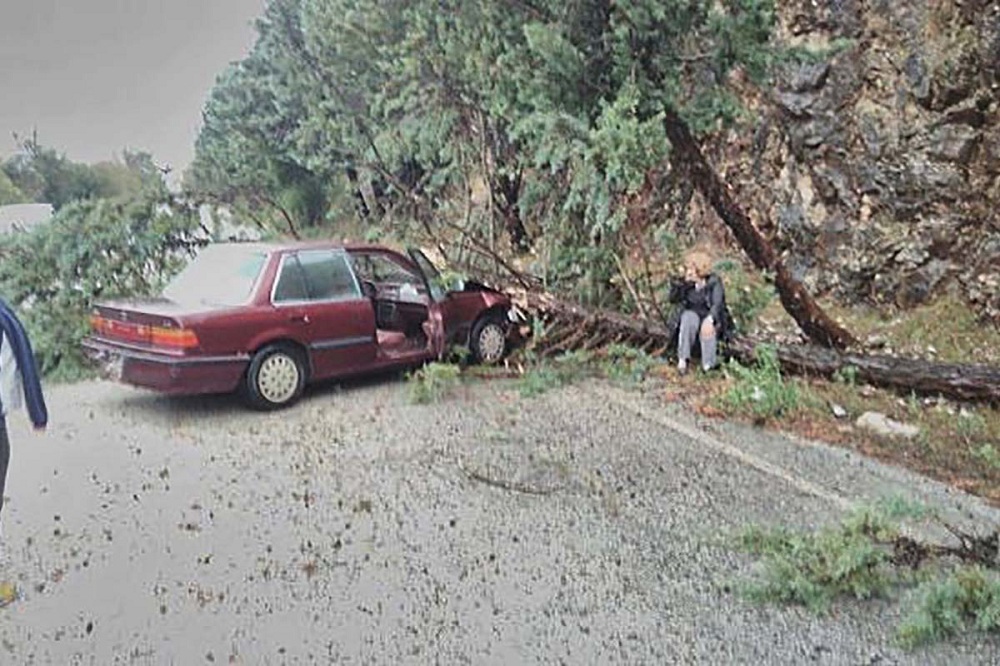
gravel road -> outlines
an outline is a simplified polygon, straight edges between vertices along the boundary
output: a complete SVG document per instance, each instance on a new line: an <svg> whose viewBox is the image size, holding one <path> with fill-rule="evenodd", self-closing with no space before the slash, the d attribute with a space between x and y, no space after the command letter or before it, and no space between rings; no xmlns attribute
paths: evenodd
<svg viewBox="0 0 1000 666"><path fill-rule="evenodd" d="M479 382L439 405L409 405L403 382L392 378L314 390L295 408L271 415L247 412L232 398L168 399L101 381L53 388L48 395L53 422L45 435L34 434L19 417L11 421L13 452L2 533L3 576L17 582L21 598L0 611L0 664L537 664L737 664L1000 664L1000 640L976 637L911 653L899 650L892 639L899 606L889 603L841 604L829 615L815 616L799 609L753 606L732 592L733 585L753 571L753 562L730 546L737 531L753 523L815 526L837 520L849 504L893 492L924 499L983 529L1000 523L998 512L928 480L837 450L722 422L699 423L643 393L604 384L579 385L526 400L504 382Z"/></svg>

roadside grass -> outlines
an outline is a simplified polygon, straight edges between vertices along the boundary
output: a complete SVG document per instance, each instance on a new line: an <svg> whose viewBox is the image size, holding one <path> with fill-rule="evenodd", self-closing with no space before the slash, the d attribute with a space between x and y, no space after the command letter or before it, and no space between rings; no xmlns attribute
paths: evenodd
<svg viewBox="0 0 1000 666"><path fill-rule="evenodd" d="M888 315L867 307L848 308L831 303L822 303L829 313L844 324L862 341L878 340L895 353L945 362L1000 364L1000 332L995 327L978 321L974 312L956 296L945 295L927 304L919 306L907 312Z"/></svg>

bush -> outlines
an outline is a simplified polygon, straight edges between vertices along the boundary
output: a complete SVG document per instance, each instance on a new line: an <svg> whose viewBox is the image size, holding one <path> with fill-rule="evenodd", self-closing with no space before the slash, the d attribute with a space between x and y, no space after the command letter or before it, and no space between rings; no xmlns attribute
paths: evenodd
<svg viewBox="0 0 1000 666"><path fill-rule="evenodd" d="M784 381L781 372L776 350L772 346L762 345L756 349L756 364L752 367L746 367L733 359L726 366L727 371L735 380L735 384L723 397L723 403L728 407L741 411L748 412L759 418L771 418L789 414L800 407L801 397L795 385Z"/></svg>
<svg viewBox="0 0 1000 666"><path fill-rule="evenodd" d="M461 383L460 369L457 365L442 363L431 363L407 375L409 390L409 397L411 402L417 404L427 404L441 401L450 395Z"/></svg>

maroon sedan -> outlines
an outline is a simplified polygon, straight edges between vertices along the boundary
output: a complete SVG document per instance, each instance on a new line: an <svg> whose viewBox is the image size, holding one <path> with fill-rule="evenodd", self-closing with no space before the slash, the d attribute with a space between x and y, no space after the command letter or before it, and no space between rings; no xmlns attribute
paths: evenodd
<svg viewBox="0 0 1000 666"><path fill-rule="evenodd" d="M239 390L253 407L272 410L295 402L307 382L417 365L445 354L454 344L468 348L474 361L490 364L500 361L506 353L511 313L509 296L470 281L450 290L433 264L418 250L409 250L409 257L381 246L344 246L331 243L265 244L227 243L208 246L165 288L162 299L97 303L91 318L92 334L82 343L92 356L105 360L122 381L172 394L224 393Z"/></svg>

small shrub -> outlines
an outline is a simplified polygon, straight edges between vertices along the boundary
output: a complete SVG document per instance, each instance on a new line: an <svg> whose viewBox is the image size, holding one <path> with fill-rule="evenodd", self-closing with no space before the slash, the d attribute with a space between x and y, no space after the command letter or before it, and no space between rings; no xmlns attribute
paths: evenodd
<svg viewBox="0 0 1000 666"><path fill-rule="evenodd" d="M717 263L715 269L723 277L726 294L726 301L733 318L735 328L737 333L745 333L751 330L754 324L760 315L774 299L776 292L773 286L767 282L755 281L738 263L728 260Z"/></svg>
<svg viewBox="0 0 1000 666"><path fill-rule="evenodd" d="M982 462L988 467L994 470L1000 470L1000 452L991 444L985 444L980 447L972 450L973 456Z"/></svg>
<svg viewBox="0 0 1000 666"><path fill-rule="evenodd" d="M1000 577L979 567L965 567L957 570L943 579L927 581L914 592L917 608L902 622L898 635L905 646L912 647L946 638L971 629L978 631L1000 633Z"/></svg>
<svg viewBox="0 0 1000 666"><path fill-rule="evenodd" d="M521 378L520 393L522 397L535 397L548 391L583 379L592 372L593 355L586 351L574 351L562 355L550 361L541 361Z"/></svg>
<svg viewBox="0 0 1000 666"><path fill-rule="evenodd" d="M635 384L643 381L657 364L657 360L644 351L625 345L615 344L608 347L602 366L605 374L612 380L630 384Z"/></svg>
<svg viewBox="0 0 1000 666"><path fill-rule="evenodd" d="M437 363L432 363L413 372L408 375L409 397L411 402L417 404L424 404L439 402L451 394L461 381L459 367L453 364Z"/></svg>
<svg viewBox="0 0 1000 666"><path fill-rule="evenodd" d="M801 403L801 397L796 385L784 381L775 349L769 346L763 345L757 348L755 365L747 368L735 360L728 362L727 371L735 380L735 384L723 397L724 404L739 411L748 412L759 418L773 418L788 414L798 409Z"/></svg>
<svg viewBox="0 0 1000 666"><path fill-rule="evenodd" d="M954 425L956 433L965 440L969 441L984 434L987 429L986 419L983 416L974 412L963 410L955 420Z"/></svg>
<svg viewBox="0 0 1000 666"><path fill-rule="evenodd" d="M852 387L857 384L858 367L849 364L841 367L834 373L833 378L836 382Z"/></svg>

